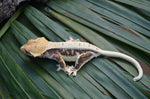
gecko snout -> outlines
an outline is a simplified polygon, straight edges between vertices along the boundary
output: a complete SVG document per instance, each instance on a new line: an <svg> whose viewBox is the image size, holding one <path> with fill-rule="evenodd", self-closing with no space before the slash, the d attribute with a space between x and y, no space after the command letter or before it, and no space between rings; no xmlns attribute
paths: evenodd
<svg viewBox="0 0 150 99"><path fill-rule="evenodd" d="M21 46L20 49L24 54L25 51L24 46Z"/></svg>
<svg viewBox="0 0 150 99"><path fill-rule="evenodd" d="M20 47L20 49L23 53L28 55L31 56L33 56L31 54L26 47L26 45L24 45Z"/></svg>

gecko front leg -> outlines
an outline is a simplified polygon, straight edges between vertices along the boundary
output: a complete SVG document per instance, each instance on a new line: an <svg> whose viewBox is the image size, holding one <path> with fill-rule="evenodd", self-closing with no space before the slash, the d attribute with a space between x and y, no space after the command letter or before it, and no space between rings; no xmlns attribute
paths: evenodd
<svg viewBox="0 0 150 99"><path fill-rule="evenodd" d="M66 64L62 57L59 53L58 50L49 50L48 53L49 54L45 56L48 57L48 58L56 60L59 64L57 65L58 67L56 71L64 70L62 71L66 72L67 71Z"/></svg>
<svg viewBox="0 0 150 99"><path fill-rule="evenodd" d="M77 59L75 63L75 67L72 66L68 67L67 68L67 72L69 76L71 74L72 72L74 77L75 76L77 75L77 71L80 70L81 67L90 60L95 57L100 56L96 53L92 52L85 52L87 53L80 54Z"/></svg>

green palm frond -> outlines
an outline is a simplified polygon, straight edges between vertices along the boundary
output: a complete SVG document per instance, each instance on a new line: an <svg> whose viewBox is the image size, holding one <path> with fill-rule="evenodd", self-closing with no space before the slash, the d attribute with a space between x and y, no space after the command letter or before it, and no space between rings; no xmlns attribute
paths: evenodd
<svg viewBox="0 0 150 99"><path fill-rule="evenodd" d="M149 14L145 14L145 12L150 12L150 8L148 5L149 1L141 0L106 0L53 0L44 5L36 4L25 7L18 10L0 31L0 38L1 36L0 47L0 94L1 98L6 99L34 98L38 99L47 98L45 99L61 98L70 99L74 98L81 99L86 99L91 98L98 99L113 98L124 99L128 98L143 99L150 98L149 91L150 93L150 75L149 77L150 63L149 59L150 57L150 22L146 16L149 16ZM77 77L68 76L62 71L56 73L56 62L52 60L35 58L29 57L23 54L20 50L20 46L26 43L28 39L34 39L38 37L43 37L43 36L49 40L57 42L66 40L71 36L75 39L81 38L97 46L102 49L106 50L117 51L127 54L138 60L144 69L145 73L143 77L139 82L135 82L131 79L138 74L136 70L133 65L123 60L117 59L108 59L103 57L99 57L88 62L78 73ZM138 12L139 10L143 12Z"/></svg>

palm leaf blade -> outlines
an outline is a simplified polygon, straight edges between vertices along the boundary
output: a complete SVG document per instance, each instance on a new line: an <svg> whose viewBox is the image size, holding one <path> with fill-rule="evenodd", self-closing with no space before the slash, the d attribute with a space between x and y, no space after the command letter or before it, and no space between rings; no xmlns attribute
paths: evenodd
<svg viewBox="0 0 150 99"><path fill-rule="evenodd" d="M148 59L150 46L149 45L149 21L141 17L138 13L134 13L124 5L114 1L82 0L71 1L69 0L64 1L55 0L47 3L48 7L38 5L25 7L25 12L10 24L11 28L6 31L0 32L0 34L5 35L1 38L0 47L0 65L1 69L0 76L2 79L0 83L2 89L8 89L6 90L0 90L0 94L7 94L6 97L18 99L23 97L26 98L44 98L48 99L55 98L63 98L67 99L80 98L92 98L96 99L101 98L119 98L124 99L129 98L143 99L150 98L150 96L148 93L150 90L150 85L149 76L145 75L140 82L133 82L131 74L135 76L137 73L136 69L130 64L122 60L116 59L115 60L107 58L101 57L92 60L85 65L78 73L77 77L68 76L62 71L56 73L56 62L52 60L35 58L29 57L25 55L19 50L20 46L26 43L28 39L34 39L38 37L44 36L51 41L63 41L70 36L76 39L81 38L105 50L120 51L128 54L140 61L143 66L149 69L150 63ZM146 7L143 9L148 10ZM136 1L140 3L140 0ZM138 5L132 5L136 7ZM0 96L4 98L4 95Z"/></svg>
<svg viewBox="0 0 150 99"><path fill-rule="evenodd" d="M105 45L107 41L106 42L103 38L99 38L101 37L97 35L92 31L90 31L86 28L82 26L81 26L78 24L65 17L61 16L56 13L51 11L52 16L53 15L67 25L73 29L77 31L75 32L77 32L85 38L91 41L93 44L99 46L97 47L102 47L103 49L110 50L110 49L116 51L108 42L107 45L109 45L109 48L105 47ZM130 68L130 67L125 66L122 64L124 68L126 67L127 71L132 72L133 74L133 69ZM100 43L98 44L97 45L97 41L101 42L101 45ZM94 37L96 38L91 38ZM103 46L104 44L104 48ZM89 35L86 35L87 34Z"/></svg>
<svg viewBox="0 0 150 99"><path fill-rule="evenodd" d="M10 59L6 59L10 62L8 63L7 63L3 60L6 60L4 56L9 56L8 52L7 54L6 52L7 52L5 48L4 48L2 44L0 44L1 50L1 52L4 54L1 54L1 61L5 67L2 71L6 71L5 72L7 71L11 76L7 76L10 77L12 76L12 78L10 78L11 81L11 79L15 81L15 82L18 87L17 89L19 90L19 88L21 92L22 91L21 93L25 93L20 97L24 97L28 98L26 97L30 98L32 97L33 99L34 95L32 94L36 94L37 96L37 98L42 98L39 94L37 91L36 93L37 89L36 91L31 83L30 84L28 80L23 77L25 77L21 72L21 71L17 69L20 69L18 68L15 69L16 65L14 68L13 65L10 64L16 64L12 62L14 61ZM18 73L19 74L15 73L14 72L13 70L15 70L15 71L18 70ZM30 89L30 90L27 88L24 86L28 86ZM20 76L18 78L17 74L18 75ZM13 82L12 80L11 82Z"/></svg>
<svg viewBox="0 0 150 99"><path fill-rule="evenodd" d="M120 40L129 44L133 46L134 45L135 47L140 49L149 53L149 49L148 45L146 48L145 45L149 44L143 40L139 39L141 40L138 40L139 38L133 35L132 35L126 31L124 31L124 30L117 27L111 24L109 24L99 18L96 13L92 12L86 8L81 5L81 6L77 7L75 5L80 5L79 3L77 4L76 3L74 4L74 2L72 7L72 1L71 3L67 2L63 3L65 2L58 3L56 0L55 2L48 5L54 9L58 8L56 7L58 6L62 8L62 9L66 11L63 12L67 12L71 13L74 12L73 15L74 15L90 22L93 24L97 25L98 27L103 28L108 31L111 32L112 32L111 35L110 33L109 35L108 33L104 35L108 35L112 37L114 38L114 37L118 39L120 38ZM133 42L133 39L135 42L135 39L137 43ZM71 9L66 9L69 8ZM74 9L77 8L79 9ZM80 20L75 20L78 21ZM112 35L112 33L113 33L113 36ZM86 11L86 15L85 13ZM85 25L87 25L86 23ZM81 12L82 11L84 12Z"/></svg>

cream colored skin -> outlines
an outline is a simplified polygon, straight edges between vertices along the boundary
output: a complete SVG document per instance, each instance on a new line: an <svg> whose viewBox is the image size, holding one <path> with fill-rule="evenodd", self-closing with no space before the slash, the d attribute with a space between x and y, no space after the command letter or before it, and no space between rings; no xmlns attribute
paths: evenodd
<svg viewBox="0 0 150 99"><path fill-rule="evenodd" d="M78 70L73 71L70 70L75 67L72 66L68 67L67 66L67 71L69 75L70 75L72 72L75 77L77 73L77 72L84 64L93 58L101 55L105 56L110 57L120 58L125 60L133 64L137 69L139 73L138 76L133 79L135 81L137 81L141 79L143 75L143 71L139 63L133 58L129 56L118 52L106 51L103 50L93 45L86 42L81 42L79 39L75 40L73 40L70 36L70 40L68 40L65 42L48 42L43 36L42 38L38 38L34 40L33 39L29 40L27 44L26 44L21 47L21 51L24 52L24 53L34 57L39 57L45 52L50 49L56 49L54 48L61 49L68 49L75 50L73 49L84 50L91 50L91 54L92 52L93 51L98 53L93 53L92 57L89 58L91 59L86 60ZM77 64L78 60L78 59L80 55L80 54L75 55L77 56L64 56L62 55L63 60L66 61L76 61ZM60 67L56 70L60 70L61 69ZM48 53L47 56L48 58L52 58L48 56Z"/></svg>

